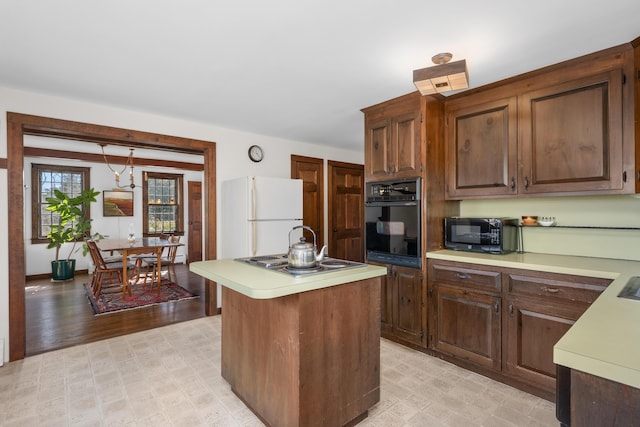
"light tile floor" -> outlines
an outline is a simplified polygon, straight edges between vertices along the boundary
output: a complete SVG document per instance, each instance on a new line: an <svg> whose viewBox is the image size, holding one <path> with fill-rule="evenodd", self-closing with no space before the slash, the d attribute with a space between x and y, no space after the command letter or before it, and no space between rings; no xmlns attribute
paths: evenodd
<svg viewBox="0 0 640 427"><path fill-rule="evenodd" d="M0 426L262 426L260 422L231 391L220 375L220 315L172 325L134 334L42 354L0 366ZM554 413L554 404L450 364L383 339L381 343L381 401L369 411L369 417L358 425L368 427L453 426L489 426L493 427L534 426L558 426Z"/></svg>

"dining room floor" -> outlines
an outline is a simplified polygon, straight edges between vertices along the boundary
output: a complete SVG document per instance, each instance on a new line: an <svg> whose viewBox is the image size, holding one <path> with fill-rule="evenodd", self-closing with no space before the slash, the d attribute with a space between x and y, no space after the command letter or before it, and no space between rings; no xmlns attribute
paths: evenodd
<svg viewBox="0 0 640 427"><path fill-rule="evenodd" d="M220 373L221 316L202 318L35 355L0 366L0 425L7 427L19 426L263 426L261 422L232 391ZM557 426L554 404L438 359L381 338L381 400L369 412L369 416L358 425L366 427L455 426L489 426L493 427L536 426Z"/></svg>

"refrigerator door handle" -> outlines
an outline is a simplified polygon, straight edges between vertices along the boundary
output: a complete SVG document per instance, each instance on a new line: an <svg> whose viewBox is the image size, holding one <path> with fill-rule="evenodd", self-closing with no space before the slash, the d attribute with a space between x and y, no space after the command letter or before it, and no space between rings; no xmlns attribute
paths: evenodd
<svg viewBox="0 0 640 427"><path fill-rule="evenodd" d="M250 181L251 205L251 231L252 235L251 240L251 255L256 257L257 245L257 232L256 221L255 221L257 213L256 210L256 192L255 179L251 178Z"/></svg>
<svg viewBox="0 0 640 427"><path fill-rule="evenodd" d="M256 256L257 250L257 225L256 221L250 221L251 225L252 232L251 245L251 256Z"/></svg>

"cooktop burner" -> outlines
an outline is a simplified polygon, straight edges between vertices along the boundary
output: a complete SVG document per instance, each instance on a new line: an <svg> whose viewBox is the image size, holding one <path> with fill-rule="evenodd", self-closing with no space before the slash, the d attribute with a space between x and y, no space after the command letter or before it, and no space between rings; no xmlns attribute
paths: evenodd
<svg viewBox="0 0 640 427"><path fill-rule="evenodd" d="M326 257L314 267L301 268L291 267L288 264L288 254L276 254L274 255L268 255L252 257L240 258L235 259L235 261L243 262L255 266L273 271L296 276L319 274L331 272L346 269L366 266L366 264L357 262Z"/></svg>

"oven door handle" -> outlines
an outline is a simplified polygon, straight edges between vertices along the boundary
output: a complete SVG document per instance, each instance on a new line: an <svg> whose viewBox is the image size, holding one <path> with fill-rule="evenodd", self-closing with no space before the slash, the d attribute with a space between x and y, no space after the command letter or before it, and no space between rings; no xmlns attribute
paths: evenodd
<svg viewBox="0 0 640 427"><path fill-rule="evenodd" d="M375 201L371 202L367 201L364 206L375 207L398 206L416 206L418 205L417 201L402 201L398 202L384 201Z"/></svg>

